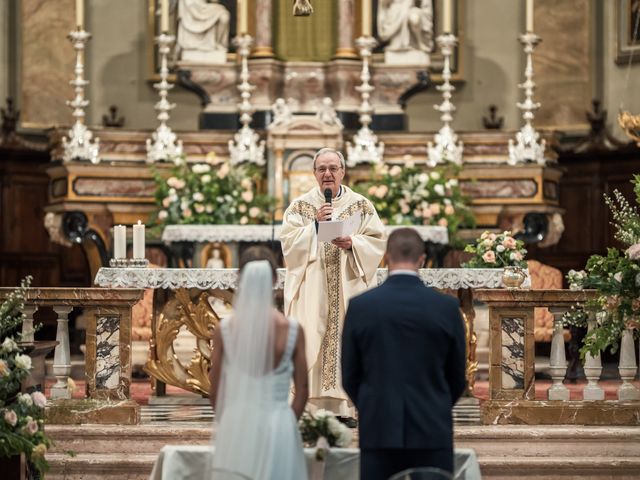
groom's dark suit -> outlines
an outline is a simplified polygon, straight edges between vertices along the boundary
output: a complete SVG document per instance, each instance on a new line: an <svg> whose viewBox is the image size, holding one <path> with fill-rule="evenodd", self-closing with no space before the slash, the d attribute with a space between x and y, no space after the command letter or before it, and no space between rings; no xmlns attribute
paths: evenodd
<svg viewBox="0 0 640 480"><path fill-rule="evenodd" d="M361 480L386 479L392 474L407 468L422 466L433 466L453 471L453 442L452 407L465 389L465 336L463 323L457 300L425 287L419 277L405 273L390 276L384 284L351 299L346 313L342 342L342 375L344 388L358 409L361 457Z"/></svg>

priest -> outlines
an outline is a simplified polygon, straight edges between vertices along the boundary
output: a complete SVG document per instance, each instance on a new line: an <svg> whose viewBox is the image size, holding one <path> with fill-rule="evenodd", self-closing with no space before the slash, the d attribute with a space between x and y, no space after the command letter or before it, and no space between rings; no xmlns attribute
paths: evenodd
<svg viewBox="0 0 640 480"><path fill-rule="evenodd" d="M385 229L370 201L342 184L346 167L342 152L329 148L323 148L314 155L313 168L318 186L292 201L284 215L280 240L287 269L284 294L286 315L295 319L303 326L307 343L306 353L310 374L310 403L312 407L328 409L340 416L353 417L354 410L342 388L340 365L340 342L346 305L351 297L376 285L376 271L384 252L386 243ZM335 238L330 242L319 241L317 234L320 222L331 220L345 220L355 214L360 222L354 233L348 236Z"/></svg>

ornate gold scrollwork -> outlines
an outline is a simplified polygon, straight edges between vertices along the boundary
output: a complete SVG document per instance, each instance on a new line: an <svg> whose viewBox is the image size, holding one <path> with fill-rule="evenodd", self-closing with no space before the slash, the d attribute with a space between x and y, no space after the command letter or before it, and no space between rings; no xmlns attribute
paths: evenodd
<svg viewBox="0 0 640 480"><path fill-rule="evenodd" d="M208 374L210 363L210 341L212 333L219 326L220 316L214 309L209 301L210 297L221 300L225 308L229 308L233 293L228 291L216 290L200 293L193 301L189 289L177 289L175 293L175 298L167 301L158 317L154 334L150 342L150 350L149 359L145 366L145 371L155 378L167 384L172 385L206 396L209 390L210 384ZM177 354L174 343L183 327L196 338L196 347L188 365L184 365Z"/></svg>
<svg viewBox="0 0 640 480"><path fill-rule="evenodd" d="M467 315L461 310L461 313L464 321L466 344L466 376L469 392L472 394L475 383L475 379L478 368L478 362L476 359L477 336Z"/></svg>

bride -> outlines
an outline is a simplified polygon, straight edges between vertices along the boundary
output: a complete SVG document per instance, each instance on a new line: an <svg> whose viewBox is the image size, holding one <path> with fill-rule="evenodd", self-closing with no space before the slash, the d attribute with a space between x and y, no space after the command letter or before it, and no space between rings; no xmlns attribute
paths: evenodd
<svg viewBox="0 0 640 480"><path fill-rule="evenodd" d="M233 317L222 321L214 333L210 375L211 384L210 399L216 414L215 439L215 452L213 462L213 480L249 479L254 480L307 480L307 472L297 420L303 412L308 396L308 383L303 330L295 320L288 319L273 307L273 283L275 279L275 264L269 251L262 253L253 251L253 257L270 259L250 261L241 267L239 288L235 297ZM288 402L292 378L295 391L291 407Z"/></svg>

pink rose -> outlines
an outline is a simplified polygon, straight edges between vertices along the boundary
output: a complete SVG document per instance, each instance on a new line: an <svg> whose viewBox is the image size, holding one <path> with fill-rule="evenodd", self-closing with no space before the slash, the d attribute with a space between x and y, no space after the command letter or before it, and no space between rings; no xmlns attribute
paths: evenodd
<svg viewBox="0 0 640 480"><path fill-rule="evenodd" d="M517 251L510 253L510 259L516 261L521 261L523 258L522 254L518 251Z"/></svg>
<svg viewBox="0 0 640 480"><path fill-rule="evenodd" d="M31 394L33 402L36 406L40 408L44 408L47 404L47 400L44 394L38 391L36 391Z"/></svg>
<svg viewBox="0 0 640 480"><path fill-rule="evenodd" d="M455 212L455 210L453 206L451 205L446 205L444 211L445 215L453 215Z"/></svg>
<svg viewBox="0 0 640 480"><path fill-rule="evenodd" d="M487 263L495 263L496 261L495 253L492 251L487 251L482 257L483 260Z"/></svg>
<svg viewBox="0 0 640 480"><path fill-rule="evenodd" d="M10 372L8 366L8 365L5 360L0 360L0 376L8 376Z"/></svg>
<svg viewBox="0 0 640 480"><path fill-rule="evenodd" d="M448 220L446 218L442 218L438 220L438 225L445 227L449 226L448 225Z"/></svg>
<svg viewBox="0 0 640 480"><path fill-rule="evenodd" d="M431 212L433 215L437 215L440 214L441 209L440 204L436 203L432 203L434 204L430 204L429 208Z"/></svg>
<svg viewBox="0 0 640 480"><path fill-rule="evenodd" d="M629 247L626 252L628 256L631 260L636 260L640 259L640 242Z"/></svg>
<svg viewBox="0 0 640 480"><path fill-rule="evenodd" d="M32 419L29 419L26 424L24 428L28 435L33 435L38 432L38 427L37 422Z"/></svg>
<svg viewBox="0 0 640 480"><path fill-rule="evenodd" d="M4 419L10 426L14 427L16 424L18 419L16 414L15 411L8 409L10 410L5 410L4 415Z"/></svg>
<svg viewBox="0 0 640 480"><path fill-rule="evenodd" d="M509 235L507 238L506 236L502 242L502 244L503 246L508 249L515 249L516 247L516 241L513 237L509 237Z"/></svg>

